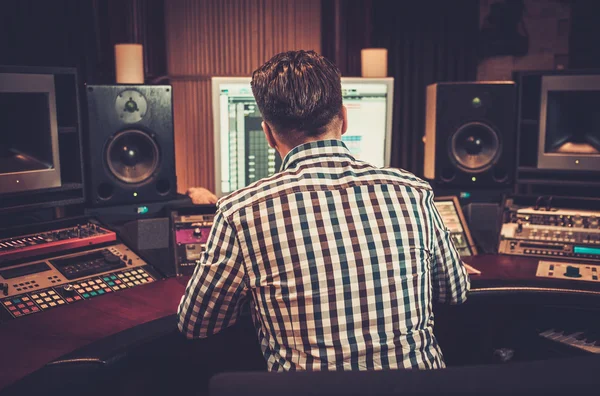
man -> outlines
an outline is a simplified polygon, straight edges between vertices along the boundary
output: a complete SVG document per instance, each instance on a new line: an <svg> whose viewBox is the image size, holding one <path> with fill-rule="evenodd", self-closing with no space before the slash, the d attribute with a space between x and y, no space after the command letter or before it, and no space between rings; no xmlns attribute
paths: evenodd
<svg viewBox="0 0 600 396"><path fill-rule="evenodd" d="M342 103L340 72L334 64L314 52L292 51L277 55L253 73L252 90L264 120L262 127L268 142L284 158L280 172L220 199L206 253L197 267L179 307L179 329L190 338L207 337L235 323L243 302L249 298L259 339L270 370L356 370L402 368L444 368L443 356L433 333L432 300L456 304L465 301L469 283L467 273L434 204L430 185L403 170L379 169L354 158L340 140L348 125L346 110Z"/></svg>

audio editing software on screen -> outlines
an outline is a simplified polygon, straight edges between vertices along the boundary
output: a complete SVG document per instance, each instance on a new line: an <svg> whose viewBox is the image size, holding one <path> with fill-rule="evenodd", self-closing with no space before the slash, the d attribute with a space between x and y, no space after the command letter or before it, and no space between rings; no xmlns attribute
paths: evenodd
<svg viewBox="0 0 600 396"><path fill-rule="evenodd" d="M220 128L220 156L221 192L225 194L236 190L275 173L280 169L282 160L276 151L269 147L261 127L262 118L252 94L250 85L245 83L222 83L219 88ZM380 167L385 166L385 154L387 119L387 85L380 83L342 83L344 104L347 109L349 127L342 140L351 152L359 159Z"/></svg>

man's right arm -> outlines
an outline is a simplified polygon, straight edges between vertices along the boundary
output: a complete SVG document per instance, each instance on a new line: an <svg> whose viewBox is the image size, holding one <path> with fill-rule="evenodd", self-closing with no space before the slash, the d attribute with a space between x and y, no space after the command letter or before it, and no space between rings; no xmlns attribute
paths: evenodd
<svg viewBox="0 0 600 396"><path fill-rule="evenodd" d="M439 303L460 304L466 301L468 291L470 287L470 280L466 269L451 238L450 232L445 225L433 201L433 193L429 193L426 198L427 209L431 217L433 242L432 251L433 288L434 298Z"/></svg>

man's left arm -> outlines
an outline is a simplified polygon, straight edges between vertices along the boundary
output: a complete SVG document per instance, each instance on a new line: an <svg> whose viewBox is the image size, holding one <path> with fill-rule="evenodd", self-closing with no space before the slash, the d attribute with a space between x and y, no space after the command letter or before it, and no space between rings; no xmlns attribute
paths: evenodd
<svg viewBox="0 0 600 396"><path fill-rule="evenodd" d="M227 221L219 209L214 220L214 224L207 243L207 248L195 270L188 284L179 306L178 313L178 329L189 338L204 338L234 324L237 319L248 290L245 280L245 272L241 250L233 228Z"/></svg>

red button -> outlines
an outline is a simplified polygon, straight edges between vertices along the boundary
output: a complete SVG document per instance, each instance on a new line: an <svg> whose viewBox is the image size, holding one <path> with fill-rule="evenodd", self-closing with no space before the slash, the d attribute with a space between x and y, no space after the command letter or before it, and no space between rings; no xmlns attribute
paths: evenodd
<svg viewBox="0 0 600 396"><path fill-rule="evenodd" d="M81 300L81 297L79 296L74 297L75 300Z"/></svg>
<svg viewBox="0 0 600 396"><path fill-rule="evenodd" d="M23 308L23 313L28 313L31 311L29 309L25 308L24 310Z"/></svg>
<svg viewBox="0 0 600 396"><path fill-rule="evenodd" d="M116 285L117 284L120 284L122 282L119 280L115 280Z"/></svg>
<svg viewBox="0 0 600 396"><path fill-rule="evenodd" d="M27 306L33 306L34 305L33 302L31 302L31 301L27 303Z"/></svg>
<svg viewBox="0 0 600 396"><path fill-rule="evenodd" d="M21 309L25 308L25 305L23 304L18 304L17 307Z"/></svg>
<svg viewBox="0 0 600 396"><path fill-rule="evenodd" d="M21 316L21 312L15 311L17 312L13 312L14 316Z"/></svg>
<svg viewBox="0 0 600 396"><path fill-rule="evenodd" d="M12 311L15 311L17 308L15 306L11 306L8 308Z"/></svg>
<svg viewBox="0 0 600 396"><path fill-rule="evenodd" d="M39 309L38 308L34 306L31 310L33 311L31 312L37 312Z"/></svg>
<svg viewBox="0 0 600 396"><path fill-rule="evenodd" d="M71 302L73 301L73 298L70 298L70 297L65 300L70 303Z"/></svg>
<svg viewBox="0 0 600 396"><path fill-rule="evenodd" d="M112 290L109 288L108 288L103 289L107 292L111 292Z"/></svg>

